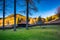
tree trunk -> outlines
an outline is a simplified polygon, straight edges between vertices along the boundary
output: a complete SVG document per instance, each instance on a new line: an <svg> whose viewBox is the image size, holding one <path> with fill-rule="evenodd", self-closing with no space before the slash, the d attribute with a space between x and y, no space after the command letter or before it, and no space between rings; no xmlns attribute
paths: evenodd
<svg viewBox="0 0 60 40"><path fill-rule="evenodd" d="M16 0L14 0L14 31L16 31Z"/></svg>
<svg viewBox="0 0 60 40"><path fill-rule="evenodd" d="M4 26L5 22L5 0L3 0L3 30L5 30Z"/></svg>
<svg viewBox="0 0 60 40"><path fill-rule="evenodd" d="M28 29L28 20L29 16L28 18L29 9L28 6L29 8L29 0L26 0L26 6L27 4L26 9L26 29Z"/></svg>

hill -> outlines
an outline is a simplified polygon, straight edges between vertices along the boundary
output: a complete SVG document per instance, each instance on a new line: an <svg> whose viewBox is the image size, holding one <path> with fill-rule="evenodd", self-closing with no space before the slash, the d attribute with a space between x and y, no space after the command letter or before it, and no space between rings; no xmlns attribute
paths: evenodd
<svg viewBox="0 0 60 40"><path fill-rule="evenodd" d="M7 24L12 25L14 24L14 14L12 14L8 16L5 18L5 25L9 25ZM18 14L16 14L16 25L18 23L18 19L22 21L26 21L26 17L22 15ZM0 19L0 26L4 25L3 24L3 19Z"/></svg>
<svg viewBox="0 0 60 40"><path fill-rule="evenodd" d="M26 16L24 16L20 14L16 14L16 24L26 24ZM12 14L6 17L5 18L5 25L14 25L14 14ZM28 21L30 21L27 23L32 24L36 24L36 23L38 20L38 18L32 18L30 16ZM3 24L3 19L0 19L0 26L4 25ZM43 19L43 18L42 17L42 19Z"/></svg>
<svg viewBox="0 0 60 40"><path fill-rule="evenodd" d="M59 18L58 14L56 14L49 17L46 17L45 19L45 23L51 23L56 21L57 20L58 22Z"/></svg>
<svg viewBox="0 0 60 40"><path fill-rule="evenodd" d="M45 23L52 23L52 20L54 23L56 19L57 21L59 18L57 14L53 15L49 17L45 18L41 18L42 22ZM26 24L26 16L24 16L20 14L16 14L16 24ZM5 18L5 23L4 24L7 25L14 25L14 14L12 14L6 17ZM34 18L29 17L29 21L28 19L29 22L27 23L32 24L36 24L37 23L39 18L38 17ZM3 20L4 19L0 18L0 26L2 26L3 25Z"/></svg>

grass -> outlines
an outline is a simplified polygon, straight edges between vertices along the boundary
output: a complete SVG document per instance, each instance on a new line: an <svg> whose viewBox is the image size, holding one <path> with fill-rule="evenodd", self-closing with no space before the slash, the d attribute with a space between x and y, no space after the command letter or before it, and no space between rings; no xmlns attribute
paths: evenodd
<svg viewBox="0 0 60 40"><path fill-rule="evenodd" d="M56 26L52 27L54 26L42 28L43 26L40 27L38 26L35 27L29 27L29 30L27 30L24 28L17 28L17 31L13 31L13 29L6 29L5 31L1 30L0 31L0 40L60 40L60 27L56 27L58 26L54 27Z"/></svg>

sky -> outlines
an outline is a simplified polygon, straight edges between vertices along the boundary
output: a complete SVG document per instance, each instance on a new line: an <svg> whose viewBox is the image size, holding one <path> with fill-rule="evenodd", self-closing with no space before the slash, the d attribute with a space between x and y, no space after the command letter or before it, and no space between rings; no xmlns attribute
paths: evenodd
<svg viewBox="0 0 60 40"><path fill-rule="evenodd" d="M32 15L29 15L29 16L34 18L35 17L39 17L40 16L44 18L49 17L47 16L51 16L57 13L57 9L60 5L60 0L40 0L40 3L36 3L35 0L34 0L35 4L38 9L38 11L37 12L30 10L30 11ZM7 16L13 14L14 10L14 0L8 0L10 1L6 0L6 6L7 4L6 8L6 12L5 16ZM23 10L22 11L26 10L26 6L20 6L20 4L25 5L25 2L22 0L17 0L16 7L16 13L19 14L26 16L26 14L19 11ZM0 17L3 17L3 12L4 11L0 10ZM2 7L4 6L0 5L0 9L2 9ZM2 1L0 1L0 4L2 4Z"/></svg>

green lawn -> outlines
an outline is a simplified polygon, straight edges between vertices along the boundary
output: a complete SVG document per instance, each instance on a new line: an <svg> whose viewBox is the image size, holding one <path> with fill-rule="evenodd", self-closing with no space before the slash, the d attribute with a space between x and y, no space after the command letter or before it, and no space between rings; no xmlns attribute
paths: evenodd
<svg viewBox="0 0 60 40"><path fill-rule="evenodd" d="M17 31L13 31L13 29L6 29L5 31L1 30L0 31L0 40L60 40L60 27L55 27L51 26L51 27L42 28L42 25L41 27L37 26L36 27L32 27L28 29L30 30L26 30L25 28L17 28Z"/></svg>

